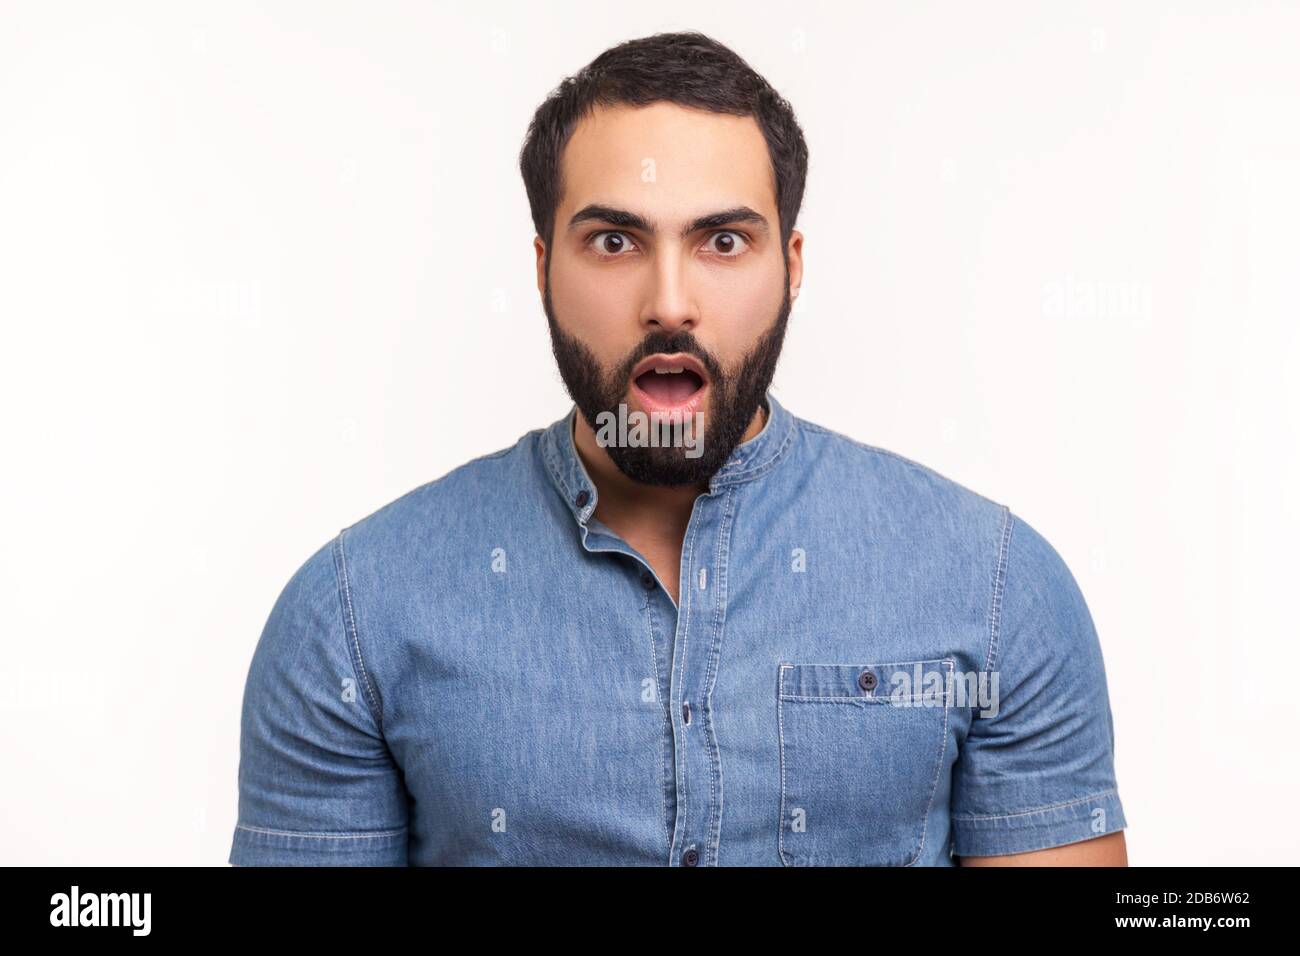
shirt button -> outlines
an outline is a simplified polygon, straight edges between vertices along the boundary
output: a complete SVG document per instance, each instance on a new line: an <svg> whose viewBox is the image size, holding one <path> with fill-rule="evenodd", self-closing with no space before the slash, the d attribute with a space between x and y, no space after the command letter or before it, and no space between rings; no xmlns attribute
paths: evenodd
<svg viewBox="0 0 1300 956"><path fill-rule="evenodd" d="M583 490L576 495L575 502L576 506L580 508L584 507L590 499L589 491Z"/></svg>
<svg viewBox="0 0 1300 956"><path fill-rule="evenodd" d="M858 677L858 685L864 691L870 692L874 689L877 683L876 675L871 670L863 670Z"/></svg>
<svg viewBox="0 0 1300 956"><path fill-rule="evenodd" d="M684 852L682 859L682 864L689 867L697 866L699 855L697 850L693 846Z"/></svg>
<svg viewBox="0 0 1300 956"><path fill-rule="evenodd" d="M650 590L655 587L655 581L652 575L647 571L643 571L641 575L641 583L645 589Z"/></svg>

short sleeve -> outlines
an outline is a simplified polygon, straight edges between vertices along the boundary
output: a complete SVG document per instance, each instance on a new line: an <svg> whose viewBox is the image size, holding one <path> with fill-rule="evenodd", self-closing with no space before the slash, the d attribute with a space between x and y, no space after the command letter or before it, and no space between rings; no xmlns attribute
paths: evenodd
<svg viewBox="0 0 1300 956"><path fill-rule="evenodd" d="M228 862L242 866L291 865L316 866L404 866L407 862L407 803L404 783L382 735L382 701L367 671L349 614L342 534L306 560L281 591L261 634L247 676L241 713L238 817Z"/></svg>
<svg viewBox="0 0 1300 956"><path fill-rule="evenodd" d="M996 686L995 706L978 708L954 768L952 811L953 853L959 857L1020 853L1092 839L1126 827L1114 769L1114 733L1101 648L1091 615L1074 577L1056 550L1031 526L1008 511L991 600L990 688Z"/></svg>

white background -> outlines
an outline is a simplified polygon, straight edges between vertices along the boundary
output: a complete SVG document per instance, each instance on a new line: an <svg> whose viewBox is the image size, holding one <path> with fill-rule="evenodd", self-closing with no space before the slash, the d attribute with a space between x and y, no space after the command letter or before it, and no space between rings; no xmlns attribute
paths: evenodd
<svg viewBox="0 0 1300 956"><path fill-rule="evenodd" d="M793 102L812 151L804 214L806 276L775 387L791 412L920 461L1016 511L1058 548L1080 583L1101 635L1116 726L1117 770L1133 864L1291 863L1297 855L1296 688L1292 676L1300 502L1297 270L1300 254L1298 6L1261 3L1056 3L707 4L0 4L0 301L3 419L0 863L224 865L235 821L240 700L251 654L274 599L300 562L343 527L472 457L504 447L567 411L535 286L531 223L515 159L532 112L554 85L613 43L660 30L699 29L732 46Z"/></svg>

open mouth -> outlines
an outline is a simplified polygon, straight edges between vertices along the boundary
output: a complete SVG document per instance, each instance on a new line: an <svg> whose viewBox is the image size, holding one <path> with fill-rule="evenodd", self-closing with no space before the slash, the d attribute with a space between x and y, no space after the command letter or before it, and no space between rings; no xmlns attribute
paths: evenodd
<svg viewBox="0 0 1300 956"><path fill-rule="evenodd" d="M632 383L636 396L648 412L692 412L701 403L708 385L708 375L698 361L687 355L655 355L643 360L633 371Z"/></svg>

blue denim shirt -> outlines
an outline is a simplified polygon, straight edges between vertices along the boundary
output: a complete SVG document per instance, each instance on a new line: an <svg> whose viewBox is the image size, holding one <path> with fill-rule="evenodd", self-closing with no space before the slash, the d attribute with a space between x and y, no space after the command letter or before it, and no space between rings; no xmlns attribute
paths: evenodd
<svg viewBox="0 0 1300 956"><path fill-rule="evenodd" d="M1033 528L1009 510L912 461L799 419L769 394L765 427L736 449L695 502L682 548L679 607L638 552L594 516L598 493L574 448L572 407L566 416L403 496L342 531L297 569L270 614L250 666L242 709L238 816L229 861L236 864L419 865L442 864L953 865L955 856L1017 853L1089 839L1125 827L1113 765L1114 737L1101 649L1086 603L1062 558Z"/></svg>

